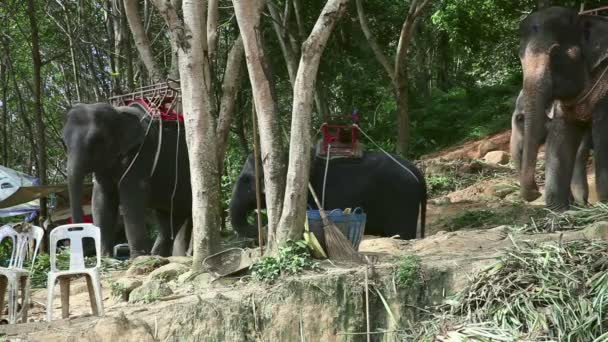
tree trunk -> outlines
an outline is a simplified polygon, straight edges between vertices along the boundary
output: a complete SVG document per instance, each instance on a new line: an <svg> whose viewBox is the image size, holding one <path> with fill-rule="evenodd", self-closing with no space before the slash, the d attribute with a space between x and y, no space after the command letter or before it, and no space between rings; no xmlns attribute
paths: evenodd
<svg viewBox="0 0 608 342"><path fill-rule="evenodd" d="M330 0L326 4L307 40L302 44L302 52L294 87L293 111L292 116L289 161L285 193L285 200L283 205L282 214L277 233L277 242L282 243L289 239L300 239L304 228L310 166L311 130L311 118L314 96L315 83L320 59L334 26L344 11L349 0Z"/></svg>
<svg viewBox="0 0 608 342"><path fill-rule="evenodd" d="M161 79L162 75L155 62L150 43L138 11L138 0L124 0L124 6L126 17L132 32L135 43L141 59L144 64L153 83L158 81Z"/></svg>
<svg viewBox="0 0 608 342"><path fill-rule="evenodd" d="M408 12L401 30L393 65L389 64L389 60L381 50L368 26L366 16L363 10L362 0L356 0L359 21L363 32L378 62L382 65L390 79L398 109L398 126L397 149L399 154L404 155L407 151L410 137L409 128L408 103L407 57L410 44L419 18L422 14L424 10L431 2L431 0L413 0L410 5Z"/></svg>
<svg viewBox="0 0 608 342"><path fill-rule="evenodd" d="M221 224L221 218L219 217L220 173L218 166L216 125L210 101L212 94L210 87L200 87L201 83L209 85L211 81L209 74L205 72L205 65L209 61L205 58L207 51L205 21L205 1L187 0L183 3L184 23L184 31L189 33L178 50L180 75L182 95L186 120L186 135L190 160L193 201L193 266L194 271L202 269L202 260L217 249L215 242L219 241L219 228Z"/></svg>
<svg viewBox="0 0 608 342"><path fill-rule="evenodd" d="M275 235L281 214L285 184L285 165L281 147L281 132L278 124L276 102L269 68L263 48L260 21L261 12L265 5L265 0L233 0L235 13L243 41L247 64L258 121L260 136L261 158L263 163L266 201L268 218L268 242L271 249L276 248Z"/></svg>
<svg viewBox="0 0 608 342"><path fill-rule="evenodd" d="M292 40L300 40L295 38L291 39L288 31L287 24L288 17L286 16L281 17L280 13L276 9L274 5L269 4L268 7L272 20L272 24L278 40L284 58L286 62L289 77L292 88L294 87L296 75L298 68L298 58L299 50L293 48ZM317 87L315 87L314 99L318 114L321 118L330 113L324 97ZM299 31L303 30L300 19L297 19ZM290 1L286 5L286 14L290 8ZM297 12L295 17L299 17L299 12Z"/></svg>
<svg viewBox="0 0 608 342"><path fill-rule="evenodd" d="M167 23L173 40L177 42L178 60L185 126L191 175L192 196L193 242L193 271L202 270L202 260L216 251L221 223L220 210L220 172L217 154L218 149L217 128L212 100L213 92L209 65L206 26L206 1L183 0L184 21L181 22L173 5L168 6L167 2L162 0L154 0L155 5Z"/></svg>
<svg viewBox="0 0 608 342"><path fill-rule="evenodd" d="M217 51L218 35L219 8L219 0L208 0L208 4L207 35L207 40L209 51L209 59L213 62L215 61L216 51Z"/></svg>
<svg viewBox="0 0 608 342"><path fill-rule="evenodd" d="M236 124L236 132L239 144L243 155L247 156L249 153L248 143L245 134L245 129L244 125L245 117L243 107L241 107L240 113L237 119Z"/></svg>
<svg viewBox="0 0 608 342"><path fill-rule="evenodd" d="M397 87L394 91L397 107L398 135L397 152L403 156L407 153L407 149L409 145L410 133L409 127L408 102L408 93L407 78L404 74L404 78L399 78Z"/></svg>
<svg viewBox="0 0 608 342"><path fill-rule="evenodd" d="M241 73L244 54L244 48L240 35L234 43L228 55L227 62L222 89L222 97L220 103L219 117L217 130L218 140L218 153L217 157L219 165L219 170L223 172L224 168L224 162L225 152L227 147L230 129L233 120L238 92L241 85Z"/></svg>
<svg viewBox="0 0 608 342"><path fill-rule="evenodd" d="M34 4L34 0L28 0L28 13L31 31L32 55L33 66L34 108L36 123L38 150L38 167L37 174L41 184L46 186L47 182L47 167L45 130L43 118L42 96L41 65L41 61L39 45L38 27L36 17L36 9ZM46 198L40 198L40 217L41 221L47 218Z"/></svg>
<svg viewBox="0 0 608 342"><path fill-rule="evenodd" d="M2 162L4 166L10 167L9 163L8 136L8 108L7 93L8 87L7 66L4 64L0 64L0 79L2 83L2 147Z"/></svg>

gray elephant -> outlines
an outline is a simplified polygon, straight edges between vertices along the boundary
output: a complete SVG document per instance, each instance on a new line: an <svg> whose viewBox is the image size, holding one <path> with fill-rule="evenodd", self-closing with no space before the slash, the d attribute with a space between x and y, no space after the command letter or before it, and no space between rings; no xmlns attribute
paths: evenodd
<svg viewBox="0 0 608 342"><path fill-rule="evenodd" d="M184 255L189 245L191 225L186 223L191 216L191 197L189 163L183 129L175 122L162 122L162 133L159 120L153 120L139 107L114 107L105 103L77 104L68 111L63 130L63 139L67 147L68 159L68 184L73 221L82 223L83 213L80 201L85 176L92 173L94 177L94 183L92 203L93 220L102 230L102 255L111 255L119 204L123 210L126 235L129 244L131 257L149 253L148 237L144 219L146 207L155 209L159 223L159 233L152 249L152 254L166 255ZM177 228L174 233L178 235L172 250L171 228L183 227L178 234Z"/></svg>
<svg viewBox="0 0 608 342"><path fill-rule="evenodd" d="M538 150L545 134L547 121L545 109L555 101L559 109L549 125L546 146L545 198L548 207L555 210L566 210L569 206L569 184L572 177L577 151L586 132L591 129L593 143L597 192L599 201L608 201L608 134L604 134L608 129L608 19L600 17L578 14L576 10L560 7L549 7L530 14L520 24L520 46L519 55L523 70L523 111L530 114L524 116L524 128L520 180L522 197L530 202L540 195L535 180L535 168Z"/></svg>
<svg viewBox="0 0 608 342"><path fill-rule="evenodd" d="M365 152L362 158L348 159L334 159L329 162L325 193L325 209L361 207L367 214L365 233L387 237L399 235L401 239L416 239L417 231L418 215L420 215L420 236L424 238L427 197L426 183L422 172L413 164L395 155L388 156L380 152ZM240 236L257 237L257 228L247 222L247 215L256 208L254 165L252 154L245 163L233 189L230 205L230 217L232 226ZM322 193L326 159L316 157L311 151L311 162L310 183L320 198ZM308 203L311 208L318 208L309 193ZM398 161L398 165L391 157Z"/></svg>
<svg viewBox="0 0 608 342"><path fill-rule="evenodd" d="M570 195L571 201L584 205L588 203L589 192L587 178L587 163L592 145L591 133L588 129L584 135L577 151L572 178L570 184ZM521 161L523 150L523 143L524 129L525 113L523 109L523 91L520 91L515 104L515 108L512 115L511 124L510 151L515 168L519 173L521 170ZM550 125L552 119L556 111L561 110L553 102L546 111L548 120L547 125ZM545 143L547 132L546 127L541 142Z"/></svg>

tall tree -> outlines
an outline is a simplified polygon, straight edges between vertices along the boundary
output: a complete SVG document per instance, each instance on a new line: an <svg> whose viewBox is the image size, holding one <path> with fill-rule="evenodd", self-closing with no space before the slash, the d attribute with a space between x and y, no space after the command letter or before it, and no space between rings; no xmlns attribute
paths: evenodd
<svg viewBox="0 0 608 342"><path fill-rule="evenodd" d="M42 185L47 184L47 157L46 152L47 146L46 142L45 127L43 116L42 88L41 71L42 63L40 55L39 39L36 8L33 0L28 0L28 13L31 31L31 50L33 66L33 85L34 107L36 127L36 131L38 146L38 164L37 175ZM43 220L47 217L47 207L46 198L40 198L40 215Z"/></svg>
<svg viewBox="0 0 608 342"><path fill-rule="evenodd" d="M233 0L235 13L243 41L246 58L246 62L257 116L260 135L260 141L261 159L263 163L266 201L268 220L268 243L274 249L275 235L281 215L285 185L285 164L282 151L281 136L277 114L277 103L274 92L273 84L267 58L264 52L262 34L260 26L260 19L262 11L265 6L265 0Z"/></svg>
<svg viewBox="0 0 608 342"><path fill-rule="evenodd" d="M337 22L345 10L349 0L330 0L326 4L316 22L311 33L302 45L302 52L294 86L289 157L286 183L285 198L277 238L280 243L290 239L299 239L302 235L305 219L310 164L311 130L312 109L315 91L315 86L320 60L328 40Z"/></svg>
<svg viewBox="0 0 608 342"><path fill-rule="evenodd" d="M243 58L243 47L241 39L237 38L233 43L228 56L223 79L222 96L219 110L214 104L215 89L214 78L210 73L211 68L209 56L209 39L214 40L213 35L208 35L206 22L208 7L207 1L184 0L182 5L183 21L179 15L179 5L177 1L154 0L153 2L166 23L173 43L177 48L182 104L185 120L186 138L189 158L193 201L192 205L193 231L193 270L202 269L202 260L216 250L219 237L219 228L221 224L220 211L220 179L222 162L226 148L228 129L232 120L238 90L241 66Z"/></svg>
<svg viewBox="0 0 608 342"><path fill-rule="evenodd" d="M275 248L288 239L299 239L302 233L305 217L310 161L311 133L311 118L317 73L321 56L336 23L345 9L348 0L331 0L326 3L310 35L303 44L300 61L293 83L294 90L289 159L287 178L283 176L283 165L280 160L280 155L275 157L272 153L280 153L280 143L277 138L282 135L276 133L276 100L273 96L273 90L260 33L260 16L265 4L265 0L233 0L236 15L244 42L248 68L260 129L262 157L264 164L264 175L269 221L268 236L270 247ZM290 77L296 72L292 59L286 55ZM288 45L284 40L281 46L285 54ZM269 190L273 192L269 199ZM283 194L283 181L285 185Z"/></svg>
<svg viewBox="0 0 608 342"><path fill-rule="evenodd" d="M390 80L398 110L398 130L397 149L399 153L403 155L407 152L410 138L410 133L408 107L409 103L408 92L408 74L407 63L408 49L412 40L415 29L424 10L431 2L431 0L415 0L411 1L409 9L401 30L394 58L394 62L392 64L382 50L370 29L367 18L363 8L363 0L356 0L357 12L361 28L375 56L386 72Z"/></svg>

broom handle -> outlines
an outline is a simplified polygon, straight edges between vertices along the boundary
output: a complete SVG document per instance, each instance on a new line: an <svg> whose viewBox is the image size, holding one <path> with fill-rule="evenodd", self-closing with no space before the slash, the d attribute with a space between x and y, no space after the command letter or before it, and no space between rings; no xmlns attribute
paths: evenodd
<svg viewBox="0 0 608 342"><path fill-rule="evenodd" d="M308 187L312 195L315 202L319 209L321 209L321 205L319 200L310 182L308 182Z"/></svg>
<svg viewBox="0 0 608 342"><path fill-rule="evenodd" d="M315 202L319 209L320 214L323 220L328 220L328 218L320 203L320 202L316 194L316 193L312 187L312 186L309 181L308 183L308 187L312 195Z"/></svg>

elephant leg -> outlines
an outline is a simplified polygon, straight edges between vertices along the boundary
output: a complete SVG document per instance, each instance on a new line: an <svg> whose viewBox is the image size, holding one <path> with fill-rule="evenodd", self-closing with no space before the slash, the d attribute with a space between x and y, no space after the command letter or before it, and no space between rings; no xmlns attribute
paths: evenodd
<svg viewBox="0 0 608 342"><path fill-rule="evenodd" d="M151 254L158 255L166 257L172 255L172 249L173 241L172 232L171 225L173 224L174 229L173 233L175 234L175 227L180 227L186 219L182 217L174 216L173 222L171 222L171 217L169 213L165 211L157 210L156 212L158 220L159 225L159 229L157 237L152 250Z"/></svg>
<svg viewBox="0 0 608 342"><path fill-rule="evenodd" d="M187 255L190 244L192 228L192 219L187 219L182 225L173 242L173 246L172 255L175 256L183 256Z"/></svg>
<svg viewBox="0 0 608 342"><path fill-rule="evenodd" d="M593 125L592 129L593 143L595 167L596 187L599 202L604 202L608 201L608 134L605 133L608 132L608 99L604 99L596 108L593 114Z"/></svg>
<svg viewBox="0 0 608 342"><path fill-rule="evenodd" d="M92 213L94 224L101 228L101 252L103 256L111 256L114 240L118 213L119 199L119 195L114 183L108 178L96 176L96 181L93 186L92 197Z"/></svg>
<svg viewBox="0 0 608 342"><path fill-rule="evenodd" d="M142 184L142 179L132 178L125 178L122 183L120 189L120 200L124 215L124 219L126 235L130 250L130 257L134 258L138 256L148 254L149 248L148 236L145 221L145 209L147 192L145 188L145 184Z"/></svg>
<svg viewBox="0 0 608 342"><path fill-rule="evenodd" d="M546 179L545 190L545 196L546 204L549 209L560 211L567 210L569 206L570 188L577 151L584 133L582 128L574 124L567 122L561 117L554 118L550 125L549 134L547 139L545 156L546 160L545 165L545 175Z"/></svg>
<svg viewBox="0 0 608 342"><path fill-rule="evenodd" d="M590 153L592 141L591 132L587 131L584 135L577 151L571 183L571 191L575 202L584 205L588 203L589 192L587 178L587 163Z"/></svg>

